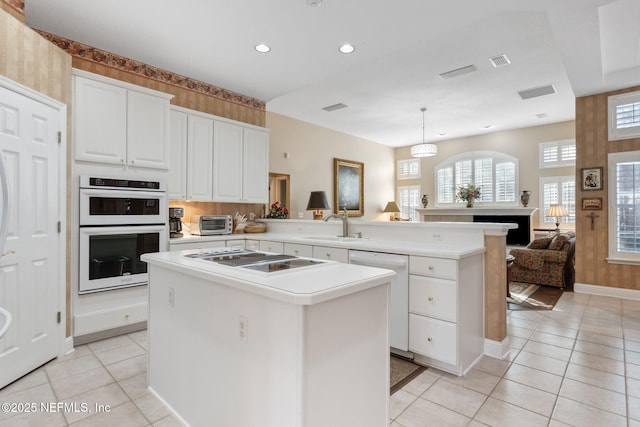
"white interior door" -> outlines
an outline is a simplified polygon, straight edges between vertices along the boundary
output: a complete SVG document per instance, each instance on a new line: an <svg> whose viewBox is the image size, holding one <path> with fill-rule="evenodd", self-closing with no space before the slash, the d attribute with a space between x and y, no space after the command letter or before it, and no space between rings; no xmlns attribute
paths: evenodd
<svg viewBox="0 0 640 427"><path fill-rule="evenodd" d="M9 203L7 240L0 261L0 305L10 312L13 317L13 323L0 342L0 388L55 357L58 353L58 317L60 288L60 240L63 236L58 232L59 211L59 166L60 146L58 142L58 133L64 124L59 122L60 112L52 107L0 86L0 153L3 157L7 174Z"/></svg>

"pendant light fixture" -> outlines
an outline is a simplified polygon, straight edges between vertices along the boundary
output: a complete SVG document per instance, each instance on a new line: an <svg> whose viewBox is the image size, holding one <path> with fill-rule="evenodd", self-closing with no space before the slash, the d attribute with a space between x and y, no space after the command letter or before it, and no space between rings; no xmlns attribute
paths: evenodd
<svg viewBox="0 0 640 427"><path fill-rule="evenodd" d="M428 157L433 156L437 154L437 145L435 144L425 142L425 116L426 108L422 106L421 110L423 115L423 136L422 143L415 145L411 147L411 157Z"/></svg>

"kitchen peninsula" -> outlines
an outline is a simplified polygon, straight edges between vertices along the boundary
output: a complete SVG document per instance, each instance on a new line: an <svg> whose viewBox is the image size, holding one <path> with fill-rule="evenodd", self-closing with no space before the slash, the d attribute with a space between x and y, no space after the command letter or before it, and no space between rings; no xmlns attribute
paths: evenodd
<svg viewBox="0 0 640 427"><path fill-rule="evenodd" d="M149 387L188 424L194 426L342 426L353 425L386 426L388 422L389 369L388 308L389 284L395 275L392 271L329 261L298 268L267 273L244 268L218 264L201 257L186 257L197 250L144 254L141 258L149 264Z"/></svg>

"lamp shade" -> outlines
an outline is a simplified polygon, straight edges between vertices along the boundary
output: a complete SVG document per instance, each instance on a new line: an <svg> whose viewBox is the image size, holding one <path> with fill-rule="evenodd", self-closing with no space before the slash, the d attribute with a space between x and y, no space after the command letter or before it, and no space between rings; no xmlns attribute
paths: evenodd
<svg viewBox="0 0 640 427"><path fill-rule="evenodd" d="M437 154L438 148L436 144L423 143L421 144L413 145L411 148L411 157L428 157L433 156Z"/></svg>
<svg viewBox="0 0 640 427"><path fill-rule="evenodd" d="M385 213L396 213L401 211L400 207L398 205L395 201L391 201L389 202L388 202L384 210Z"/></svg>
<svg viewBox="0 0 640 427"><path fill-rule="evenodd" d="M560 204L551 204L547 212L546 216L551 217L564 217L569 215L569 214L565 207Z"/></svg>
<svg viewBox="0 0 640 427"><path fill-rule="evenodd" d="M310 195L306 210L316 210L329 209L329 205L325 191L311 191Z"/></svg>

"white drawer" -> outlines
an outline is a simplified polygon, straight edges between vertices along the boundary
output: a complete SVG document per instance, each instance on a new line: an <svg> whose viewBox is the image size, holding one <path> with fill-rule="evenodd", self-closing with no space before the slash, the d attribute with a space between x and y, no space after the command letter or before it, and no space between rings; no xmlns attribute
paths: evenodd
<svg viewBox="0 0 640 427"><path fill-rule="evenodd" d="M226 247L231 247L236 248L245 249L245 240L243 239L239 240L227 240L226 243Z"/></svg>
<svg viewBox="0 0 640 427"><path fill-rule="evenodd" d="M226 242L221 240L219 241L208 241L194 242L176 243L170 242L169 247L170 251L178 251L196 249L203 249L219 247L224 247Z"/></svg>
<svg viewBox="0 0 640 427"><path fill-rule="evenodd" d="M456 322L457 316L457 286L455 281L415 275L410 275L409 302L409 311L412 313L430 316L449 321Z"/></svg>
<svg viewBox="0 0 640 427"><path fill-rule="evenodd" d="M409 341L409 350L413 352L453 365L457 365L457 329L455 324L414 314L410 314L409 321L409 328L410 332Z"/></svg>
<svg viewBox="0 0 640 427"><path fill-rule="evenodd" d="M456 280L457 276L457 261L455 260L429 257L411 256L410 259L410 273Z"/></svg>
<svg viewBox="0 0 640 427"><path fill-rule="evenodd" d="M288 243L284 243L284 254L302 257L313 257L313 249L311 245L294 244Z"/></svg>
<svg viewBox="0 0 640 427"><path fill-rule="evenodd" d="M313 258L337 261L339 262L348 263L348 249L342 248L338 248L319 246L313 246Z"/></svg>
<svg viewBox="0 0 640 427"><path fill-rule="evenodd" d="M284 249L284 244L281 242L277 242L265 240L261 240L259 245L259 249L262 251L278 253L283 253Z"/></svg>

